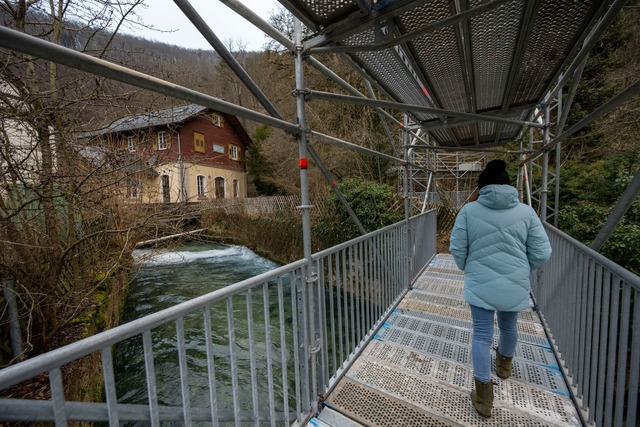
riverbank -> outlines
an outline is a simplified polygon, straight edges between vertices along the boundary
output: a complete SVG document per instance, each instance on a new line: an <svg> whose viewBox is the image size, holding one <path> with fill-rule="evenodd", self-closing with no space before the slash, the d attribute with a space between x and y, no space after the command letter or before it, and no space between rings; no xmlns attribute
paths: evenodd
<svg viewBox="0 0 640 427"><path fill-rule="evenodd" d="M73 320L59 330L51 339L48 350L52 350L112 328L119 324L129 287L129 268L121 268L116 271L112 271L105 277L100 278L95 286L91 287L92 291L86 294L83 299L83 305L78 307L78 311ZM62 372L67 400L88 401L101 401L103 394L103 375L101 367L101 358L99 353L95 353L80 360L72 362L62 368ZM43 373L27 381L17 384L2 391L1 396L7 398L50 400L51 396L48 374Z"/></svg>
<svg viewBox="0 0 640 427"><path fill-rule="evenodd" d="M246 215L236 214L212 213L203 217L201 224L208 229L208 238L221 243L245 246L261 256L282 265L297 261L303 257L303 244L301 219L293 213L283 212L264 218L254 218Z"/></svg>

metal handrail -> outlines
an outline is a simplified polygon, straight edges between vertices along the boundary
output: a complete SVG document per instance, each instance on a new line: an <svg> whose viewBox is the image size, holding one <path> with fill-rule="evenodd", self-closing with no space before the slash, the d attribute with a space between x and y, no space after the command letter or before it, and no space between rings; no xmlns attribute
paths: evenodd
<svg viewBox="0 0 640 427"><path fill-rule="evenodd" d="M599 426L614 426L635 425L637 413L638 393L638 383L640 372L640 281L639 277L545 222L545 227L554 251L551 261L545 264L533 286L542 317L560 360L563 370L585 420Z"/></svg>
<svg viewBox="0 0 640 427"><path fill-rule="evenodd" d="M188 425L195 421L232 422L239 426L240 422L270 420L272 424L303 424L316 412L318 399L328 392L409 287L409 282L435 253L435 211L430 211L314 255L310 267L305 259L298 261L133 321L69 345L0 370L0 390L45 373L49 373L51 400L0 399L0 421L55 421L56 426L66 426L68 421L108 421L112 426L127 421L145 421L156 427L162 421L178 420ZM115 346L131 338L143 340L147 403L122 403L117 395L113 354ZM105 402L65 402L62 371L63 365L99 352L104 379ZM174 333L180 379L181 405L171 405L159 403L154 359L157 355L153 340L154 331L175 325ZM206 360L209 389L208 404L192 405L190 381L190 367L185 336L194 321L206 344ZM214 355L212 315L226 312L226 336L228 372L231 376L232 405L221 405L216 374L220 369L219 355ZM238 362L240 350L236 337L241 333L248 343L250 362L247 367ZM254 317L256 300L262 303L262 326ZM264 371L266 390L258 391L258 373ZM240 320L247 320L247 332L235 326ZM265 349L265 355L257 355L254 350L258 345ZM245 389L238 379L242 377L251 379ZM291 312L291 321L284 312Z"/></svg>

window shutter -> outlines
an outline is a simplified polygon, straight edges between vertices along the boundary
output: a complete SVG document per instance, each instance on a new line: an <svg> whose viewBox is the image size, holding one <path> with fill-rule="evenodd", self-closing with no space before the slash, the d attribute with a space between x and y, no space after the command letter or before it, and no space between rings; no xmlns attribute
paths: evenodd
<svg viewBox="0 0 640 427"><path fill-rule="evenodd" d="M157 151L158 150L157 135L153 139L152 147L154 151Z"/></svg>
<svg viewBox="0 0 640 427"><path fill-rule="evenodd" d="M196 152L205 153L205 139L204 134L196 131L193 132L194 147L194 151Z"/></svg>
<svg viewBox="0 0 640 427"><path fill-rule="evenodd" d="M230 144L228 144L228 158L231 159L232 159L232 145Z"/></svg>
<svg viewBox="0 0 640 427"><path fill-rule="evenodd" d="M171 149L171 141L172 137L170 133L165 133L166 143L166 149L169 150Z"/></svg>

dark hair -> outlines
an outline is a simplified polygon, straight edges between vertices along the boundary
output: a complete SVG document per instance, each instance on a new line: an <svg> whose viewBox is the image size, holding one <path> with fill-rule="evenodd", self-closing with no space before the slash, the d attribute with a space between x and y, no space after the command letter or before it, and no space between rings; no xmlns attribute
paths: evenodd
<svg viewBox="0 0 640 427"><path fill-rule="evenodd" d="M502 184L511 185L511 181L508 174L506 170L506 164L503 160L495 159L488 162L485 168L481 173L478 179L478 189L480 189L487 185L496 184Z"/></svg>

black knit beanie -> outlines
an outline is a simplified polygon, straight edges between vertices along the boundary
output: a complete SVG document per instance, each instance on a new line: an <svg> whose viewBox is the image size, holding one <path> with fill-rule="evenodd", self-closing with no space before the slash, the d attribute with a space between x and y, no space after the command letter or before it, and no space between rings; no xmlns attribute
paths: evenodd
<svg viewBox="0 0 640 427"><path fill-rule="evenodd" d="M485 168L481 173L478 179L478 189L480 189L487 185L496 184L501 184L512 185L508 174L506 170L506 164L504 161L497 159L489 161Z"/></svg>

